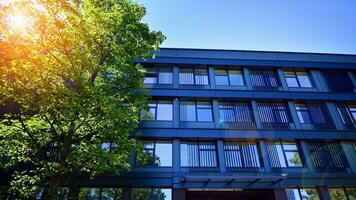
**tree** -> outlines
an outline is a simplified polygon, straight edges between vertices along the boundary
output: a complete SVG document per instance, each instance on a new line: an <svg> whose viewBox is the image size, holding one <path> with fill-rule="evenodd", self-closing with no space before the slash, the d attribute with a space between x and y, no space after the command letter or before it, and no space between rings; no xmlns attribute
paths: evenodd
<svg viewBox="0 0 356 200"><path fill-rule="evenodd" d="M146 108L146 95L138 89L142 87L143 68L133 62L134 58L147 58L153 56L152 49L157 49L164 39L161 32L150 31L148 25L141 21L145 13L145 8L128 0L22 0L1 6L0 11L0 106L15 104L16 110L1 117L0 128L0 154L4 159L0 166L14 170L11 180L11 191L16 193L21 199L34 198L39 186L44 187L45 199L53 199L60 186L68 184L72 176L79 173L94 176L106 171L119 168L130 169L126 159L130 153L138 144L130 135L137 126L140 112ZM101 148L101 143L115 143L109 151Z"/></svg>

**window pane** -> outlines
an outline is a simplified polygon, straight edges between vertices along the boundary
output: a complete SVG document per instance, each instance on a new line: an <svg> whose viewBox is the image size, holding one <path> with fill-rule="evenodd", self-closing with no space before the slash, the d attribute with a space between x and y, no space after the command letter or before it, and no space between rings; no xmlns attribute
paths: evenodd
<svg viewBox="0 0 356 200"><path fill-rule="evenodd" d="M276 148L279 162L280 162L280 166L283 167L287 167L286 164L285 159L284 157L282 148L280 144L276 144Z"/></svg>
<svg viewBox="0 0 356 200"><path fill-rule="evenodd" d="M161 67L159 73L159 83L162 84L172 84L173 82L173 77L172 68L168 67Z"/></svg>
<svg viewBox="0 0 356 200"><path fill-rule="evenodd" d="M220 76L215 76L215 79L216 85L229 85L228 80L228 76L222 76L218 75Z"/></svg>
<svg viewBox="0 0 356 200"><path fill-rule="evenodd" d="M144 83L147 84L156 84L157 82L157 77L154 75L150 75L146 74L146 77L144 79Z"/></svg>
<svg viewBox="0 0 356 200"><path fill-rule="evenodd" d="M235 86L243 86L244 84L243 76L241 70L229 70L229 73L230 85Z"/></svg>
<svg viewBox="0 0 356 200"><path fill-rule="evenodd" d="M298 152L285 152L286 157L288 164L289 167L298 167L302 166L302 163Z"/></svg>
<svg viewBox="0 0 356 200"><path fill-rule="evenodd" d="M100 196L100 188L82 188L80 189L79 198L80 200L84 200L88 199L95 200L99 200Z"/></svg>
<svg viewBox="0 0 356 200"><path fill-rule="evenodd" d="M219 105L219 111L220 121L223 122L233 122L235 121L235 117L234 108L232 103L226 103L220 102Z"/></svg>
<svg viewBox="0 0 356 200"><path fill-rule="evenodd" d="M291 77L286 77L286 80L288 87L299 87L297 80L294 76L293 78Z"/></svg>
<svg viewBox="0 0 356 200"><path fill-rule="evenodd" d="M356 200L356 188L346 188L347 192L348 195L350 200Z"/></svg>
<svg viewBox="0 0 356 200"><path fill-rule="evenodd" d="M183 121L196 121L196 113L195 102L193 101L182 101L180 107L180 120Z"/></svg>
<svg viewBox="0 0 356 200"><path fill-rule="evenodd" d="M328 189L331 199L334 200L347 200L346 194L345 193L343 189L344 188L330 188Z"/></svg>
<svg viewBox="0 0 356 200"><path fill-rule="evenodd" d="M208 76L209 75L195 75L195 84L198 85L209 85Z"/></svg>
<svg viewBox="0 0 356 200"><path fill-rule="evenodd" d="M222 75L227 76L227 70L224 68L217 68L214 70L215 74L216 75Z"/></svg>
<svg viewBox="0 0 356 200"><path fill-rule="evenodd" d="M283 144L282 142L284 150L297 150L297 145L295 143L289 142L291 143L287 142L283 142Z"/></svg>
<svg viewBox="0 0 356 200"><path fill-rule="evenodd" d="M180 69L179 78L179 83L182 84L194 85L194 76L193 69L191 68L182 68Z"/></svg>
<svg viewBox="0 0 356 200"><path fill-rule="evenodd" d="M159 101L157 107L157 120L161 120L170 121L172 120L172 103L168 101Z"/></svg>
<svg viewBox="0 0 356 200"><path fill-rule="evenodd" d="M156 143L156 147L155 152L156 153L155 158L155 165L158 166L172 166L172 144L170 143Z"/></svg>
<svg viewBox="0 0 356 200"><path fill-rule="evenodd" d="M180 154L181 166L185 167L189 166L188 163L188 145L186 144L181 144L180 147Z"/></svg>
<svg viewBox="0 0 356 200"><path fill-rule="evenodd" d="M101 199L102 200L120 200L121 198L121 189L119 188L102 188Z"/></svg>
<svg viewBox="0 0 356 200"><path fill-rule="evenodd" d="M315 189L309 188L307 189L300 189L301 194L302 198L302 200L319 200L319 196L317 190Z"/></svg>
<svg viewBox="0 0 356 200"><path fill-rule="evenodd" d="M212 121L212 113L211 109L197 109L197 113L198 117L197 121L203 122L206 121Z"/></svg>
<svg viewBox="0 0 356 200"><path fill-rule="evenodd" d="M309 124L311 124L311 120L308 112L306 111L297 111L297 113L300 123Z"/></svg>
<svg viewBox="0 0 356 200"><path fill-rule="evenodd" d="M287 197L288 200L300 200L300 196L298 190L299 189L286 189Z"/></svg>
<svg viewBox="0 0 356 200"><path fill-rule="evenodd" d="M297 72L297 76L299 81L300 87L305 87L309 88L312 87L311 80L310 82L309 74L306 72Z"/></svg>

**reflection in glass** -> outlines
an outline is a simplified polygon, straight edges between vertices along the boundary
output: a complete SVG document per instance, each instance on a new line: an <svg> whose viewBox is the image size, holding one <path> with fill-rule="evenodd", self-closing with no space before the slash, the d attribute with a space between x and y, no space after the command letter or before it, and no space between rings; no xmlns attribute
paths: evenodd
<svg viewBox="0 0 356 200"><path fill-rule="evenodd" d="M133 188L131 194L131 200L171 200L172 198L171 189L152 188Z"/></svg>
<svg viewBox="0 0 356 200"><path fill-rule="evenodd" d="M345 192L343 188L328 188L329 194L332 200L347 200L347 198Z"/></svg>

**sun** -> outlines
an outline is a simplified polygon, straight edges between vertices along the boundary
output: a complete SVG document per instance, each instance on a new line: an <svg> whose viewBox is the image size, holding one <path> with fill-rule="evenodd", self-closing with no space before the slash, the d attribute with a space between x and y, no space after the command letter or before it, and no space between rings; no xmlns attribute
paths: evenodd
<svg viewBox="0 0 356 200"><path fill-rule="evenodd" d="M7 20L10 29L13 33L20 34L24 34L28 33L28 32L33 25L33 21L31 17L20 12L16 12L8 15Z"/></svg>

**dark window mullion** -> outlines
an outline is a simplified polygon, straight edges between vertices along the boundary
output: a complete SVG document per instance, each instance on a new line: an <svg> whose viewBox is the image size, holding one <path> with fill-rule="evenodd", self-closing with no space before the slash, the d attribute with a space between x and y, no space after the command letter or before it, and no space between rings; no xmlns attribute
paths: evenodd
<svg viewBox="0 0 356 200"><path fill-rule="evenodd" d="M283 143L284 142L280 141L279 142L281 146L283 155L286 165L286 167L290 167L286 156L284 148Z"/></svg>

